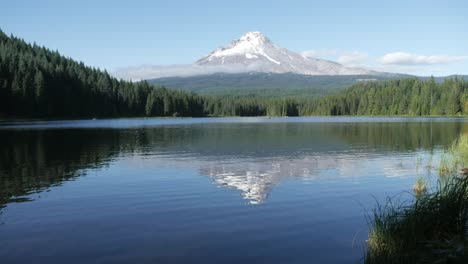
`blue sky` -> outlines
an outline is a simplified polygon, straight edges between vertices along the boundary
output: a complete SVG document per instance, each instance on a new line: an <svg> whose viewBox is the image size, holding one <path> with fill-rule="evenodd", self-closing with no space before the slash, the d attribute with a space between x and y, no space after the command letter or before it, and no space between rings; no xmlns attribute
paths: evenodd
<svg viewBox="0 0 468 264"><path fill-rule="evenodd" d="M260 1L248 0L226 1L218 0L181 1L177 0L165 1L63 1L53 0L30 1L3 1L0 19L0 28L5 32L48 47L87 64L113 71L119 68L148 64L154 65L189 64L218 47L225 45L249 31L261 31L279 46L318 57L337 61L349 66L356 66L388 71L425 75L468 74L468 1L427 1L337 1L333 0L321 1Z"/></svg>

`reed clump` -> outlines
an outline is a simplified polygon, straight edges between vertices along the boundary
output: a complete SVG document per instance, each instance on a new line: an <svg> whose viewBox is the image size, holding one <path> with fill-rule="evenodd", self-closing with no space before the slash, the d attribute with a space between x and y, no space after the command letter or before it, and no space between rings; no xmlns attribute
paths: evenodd
<svg viewBox="0 0 468 264"><path fill-rule="evenodd" d="M462 173L467 164L468 158L468 135L464 134L448 150L441 163L444 180L440 180L436 188L428 190L422 179L413 186L416 196L408 202L396 204L389 198L385 204L378 204L370 218L370 224L371 228L368 236L365 263L377 263L381 264L392 263L468 263L468 177Z"/></svg>

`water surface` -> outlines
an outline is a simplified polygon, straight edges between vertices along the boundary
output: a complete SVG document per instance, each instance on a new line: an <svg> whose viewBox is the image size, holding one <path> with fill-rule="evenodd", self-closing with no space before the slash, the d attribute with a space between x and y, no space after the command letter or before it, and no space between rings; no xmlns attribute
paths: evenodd
<svg viewBox="0 0 468 264"><path fill-rule="evenodd" d="M441 151L468 129L467 118L419 118L313 117L309 118L228 118L170 119L129 119L11 122L0 122L0 257L3 263L359 263L362 259L368 229L365 216L375 205L376 200L410 191L417 176L423 176L432 181L437 179L436 164Z"/></svg>

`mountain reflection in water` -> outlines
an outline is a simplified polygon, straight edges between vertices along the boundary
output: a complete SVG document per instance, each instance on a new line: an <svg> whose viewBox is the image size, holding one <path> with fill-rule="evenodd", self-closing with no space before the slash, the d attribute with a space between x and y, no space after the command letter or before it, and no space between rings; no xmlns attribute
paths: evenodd
<svg viewBox="0 0 468 264"><path fill-rule="evenodd" d="M32 199L30 195L75 178L86 175L86 170L92 168L98 169L112 163L117 158L123 158L131 156L152 157L152 161L159 164L169 161L175 166L198 166L199 174L213 177L216 184L240 190L242 197L253 204L263 203L275 185L288 178L306 178L331 169L336 169L346 162L352 162L354 158L370 159L375 155L392 155L396 156L421 149L432 150L451 144L466 127L466 122L431 122L427 120L413 122L307 123L199 123L158 125L126 128L101 127L95 128L87 126L82 128L75 124L72 128L62 129L58 127L51 129L36 128L20 129L16 126L0 129L0 207L12 202L20 202ZM359 170L348 163L349 168Z"/></svg>
<svg viewBox="0 0 468 264"><path fill-rule="evenodd" d="M321 170L336 166L337 161L333 158L322 159L309 157L303 157L299 160L289 160L286 156L282 159L272 160L262 160L257 162L239 161L234 164L203 166L200 170L200 174L213 177L216 184L236 189L241 191L241 196L251 204L259 204L264 203L270 192L274 186L283 180L290 178L309 177L317 173Z"/></svg>
<svg viewBox="0 0 468 264"><path fill-rule="evenodd" d="M0 123L0 253L2 263L66 263L70 264L97 263L360 263L367 235L365 211L373 208L376 200L383 201L389 195L410 190L418 174L426 174L426 163L432 159L434 166L441 150L467 131L467 119L333 117L311 117L307 118L270 118L133 119L12 123Z"/></svg>

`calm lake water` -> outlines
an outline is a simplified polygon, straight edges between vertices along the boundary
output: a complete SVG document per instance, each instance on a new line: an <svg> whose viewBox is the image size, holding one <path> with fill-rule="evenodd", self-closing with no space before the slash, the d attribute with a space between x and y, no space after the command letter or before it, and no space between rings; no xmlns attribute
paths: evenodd
<svg viewBox="0 0 468 264"><path fill-rule="evenodd" d="M438 179L436 167L441 151L468 129L468 118L416 118L313 117L307 118L218 118L183 119L130 119L0 123L0 263L309 263L361 263L368 230L366 216L378 201L384 201L386 197L410 192L418 174L433 182Z"/></svg>

